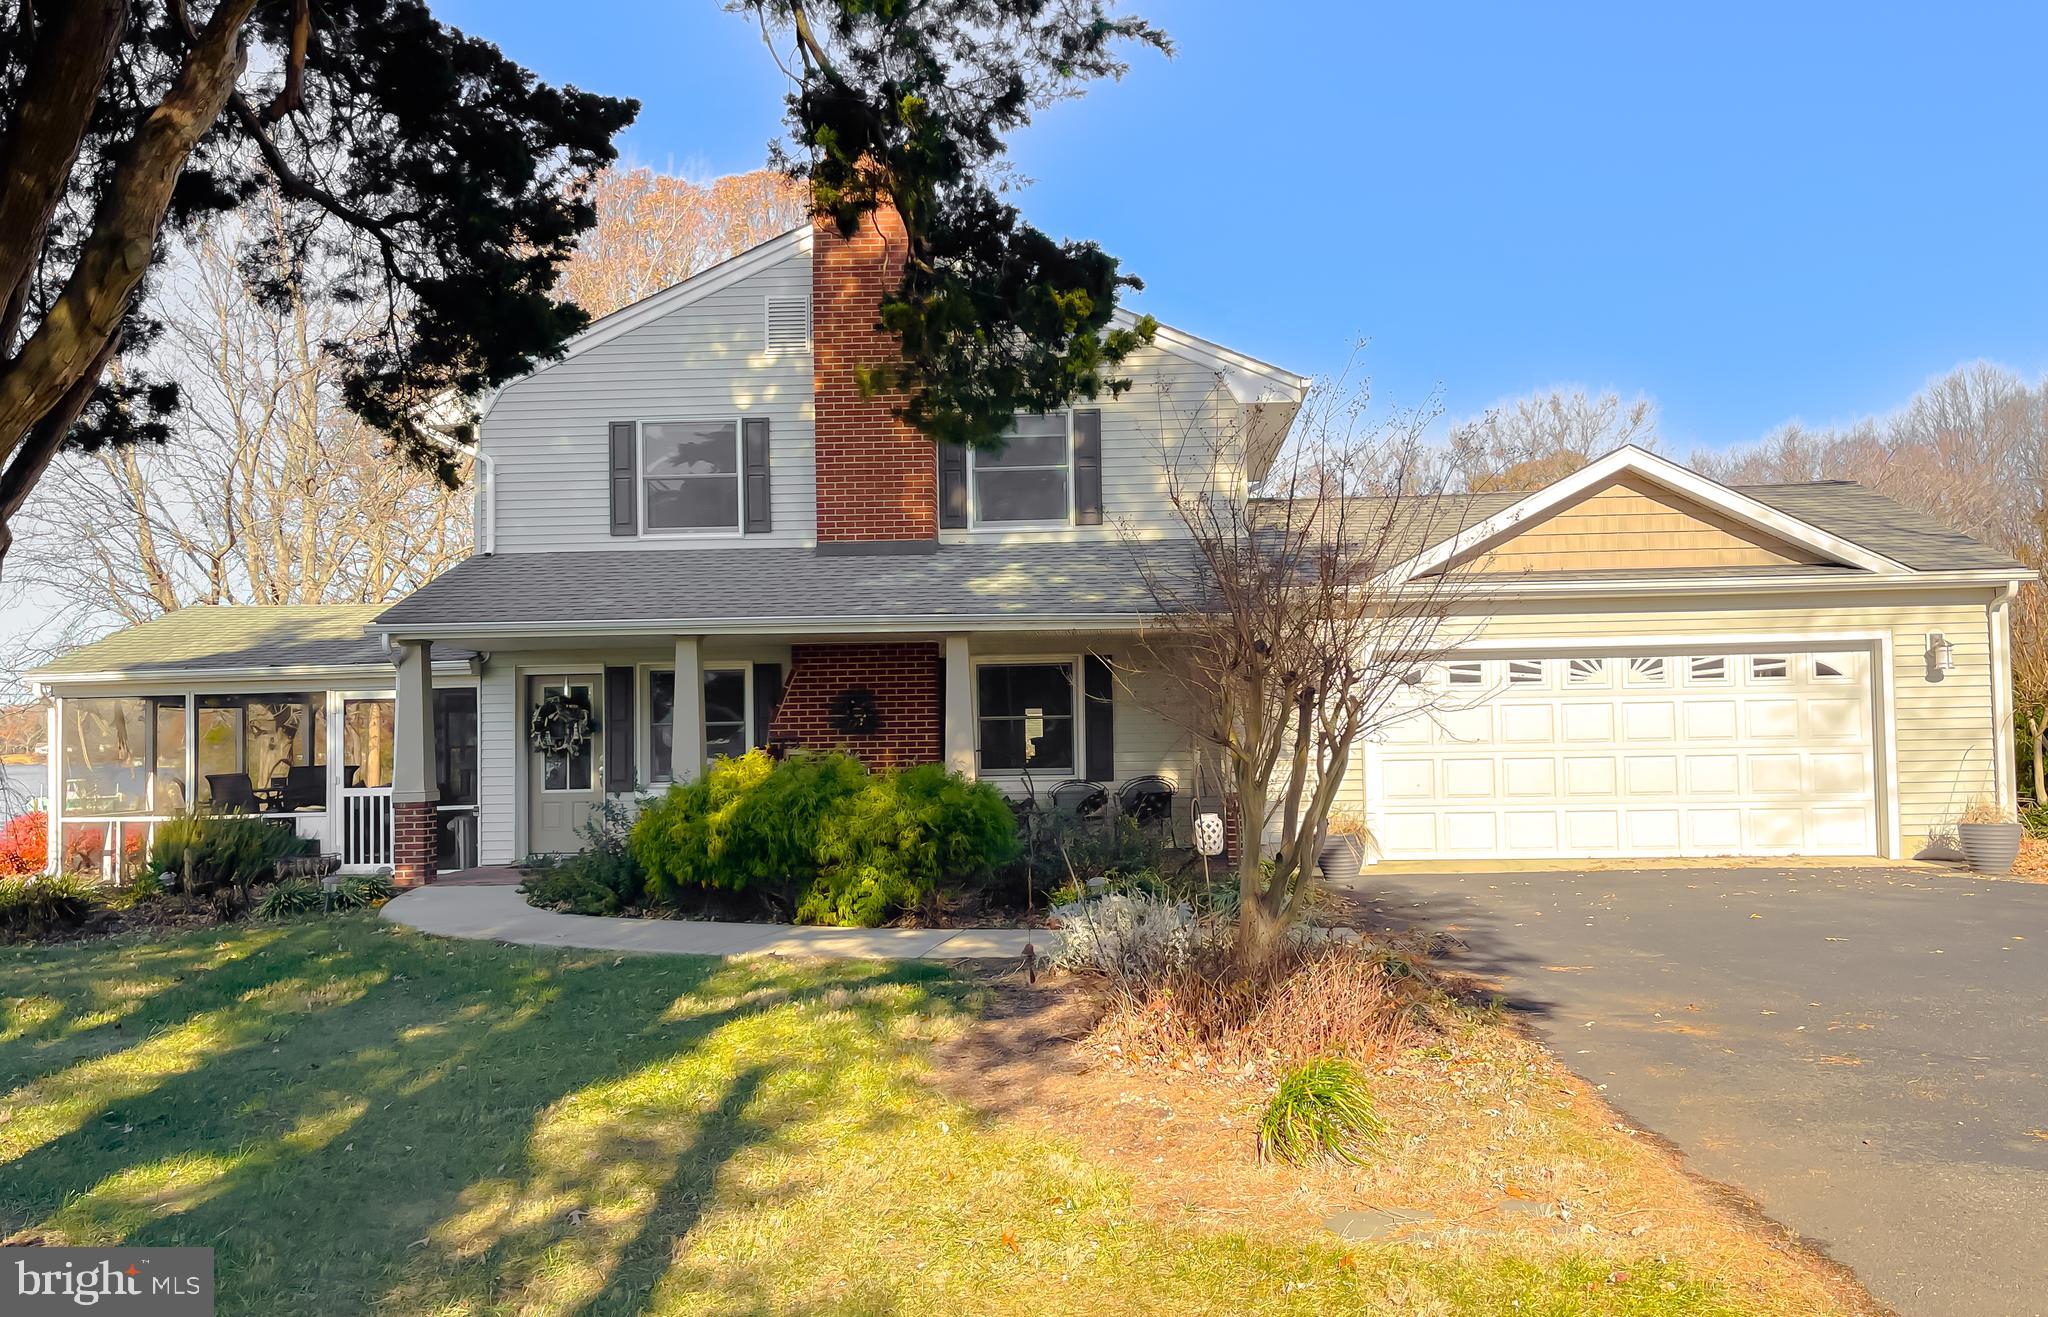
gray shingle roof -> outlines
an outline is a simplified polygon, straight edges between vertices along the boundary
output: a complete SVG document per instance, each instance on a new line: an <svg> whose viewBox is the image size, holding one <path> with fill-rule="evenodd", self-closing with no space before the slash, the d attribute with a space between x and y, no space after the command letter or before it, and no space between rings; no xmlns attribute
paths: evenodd
<svg viewBox="0 0 2048 1317"><path fill-rule="evenodd" d="M102 672L192 674L225 670L360 665L388 663L381 637L366 633L365 626L388 606L381 604L195 606L184 608L76 649L37 670L32 675L49 678ZM435 647L436 659L463 656Z"/></svg>
<svg viewBox="0 0 2048 1317"><path fill-rule="evenodd" d="M932 553L821 557L808 548L752 546L538 553L471 558L384 612L378 621L390 626L537 622L788 622L910 618L954 621L1140 615L1148 611L1149 597L1125 544L950 545Z"/></svg>
<svg viewBox="0 0 2048 1317"><path fill-rule="evenodd" d="M1736 491L1827 532L1920 571L2027 569L2012 557L1852 481L1814 482L1733 487ZM1503 511L1537 491L1495 491L1447 496L1436 505L1417 499L1418 518L1426 518L1415 551L1419 552ZM1602 573L1578 573L1582 576L1606 575Z"/></svg>

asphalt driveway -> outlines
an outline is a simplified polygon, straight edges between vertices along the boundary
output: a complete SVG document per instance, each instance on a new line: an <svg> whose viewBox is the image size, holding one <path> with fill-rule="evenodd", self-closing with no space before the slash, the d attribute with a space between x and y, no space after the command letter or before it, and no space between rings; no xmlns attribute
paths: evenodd
<svg viewBox="0 0 2048 1317"><path fill-rule="evenodd" d="M2048 1313L2048 886L1906 869L1672 869L1553 873L1365 874L1360 898L1391 922L1446 929L1462 942L1452 963L1498 982L1564 1060L1639 1124L1679 1144L1698 1173L1743 1188L1769 1212L1853 1268L1875 1294L1908 1315Z"/></svg>

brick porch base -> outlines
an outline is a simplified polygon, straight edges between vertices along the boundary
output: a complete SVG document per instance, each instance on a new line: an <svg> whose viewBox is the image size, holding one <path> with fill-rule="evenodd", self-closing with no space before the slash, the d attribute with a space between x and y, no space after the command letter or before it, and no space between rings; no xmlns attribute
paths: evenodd
<svg viewBox="0 0 2048 1317"><path fill-rule="evenodd" d="M436 803L431 801L393 803L393 883L400 888L419 886L432 881L438 866L438 820Z"/></svg>

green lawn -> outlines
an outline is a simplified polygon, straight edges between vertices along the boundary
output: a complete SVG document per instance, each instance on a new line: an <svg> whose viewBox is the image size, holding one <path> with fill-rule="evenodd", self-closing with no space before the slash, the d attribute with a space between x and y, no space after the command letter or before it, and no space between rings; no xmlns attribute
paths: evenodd
<svg viewBox="0 0 2048 1317"><path fill-rule="evenodd" d="M1325 1239L1256 1238L1167 1227L1132 1207L1128 1184L1064 1147L976 1118L925 1083L927 1048L973 1008L972 989L936 966L841 963L810 967L561 953L439 941L352 916L132 943L0 950L0 1234L28 1230L54 1242L213 1246L224 1313L398 1313L973 1312L1469 1311L1530 1313L1724 1311L1713 1285L1650 1258L1465 1256L1411 1248L1344 1249Z"/></svg>

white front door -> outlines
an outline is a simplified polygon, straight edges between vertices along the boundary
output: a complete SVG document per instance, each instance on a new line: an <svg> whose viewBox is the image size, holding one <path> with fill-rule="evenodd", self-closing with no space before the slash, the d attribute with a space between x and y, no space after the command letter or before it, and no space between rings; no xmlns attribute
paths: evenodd
<svg viewBox="0 0 2048 1317"><path fill-rule="evenodd" d="M1570 653L1464 656L1434 667L1418 688L1417 710L1390 725L1369 752L1366 793L1374 834L1383 858L1544 857L1876 854L1878 845L1870 654L1867 650L1813 651L1789 649L1768 652Z"/></svg>
<svg viewBox="0 0 2048 1317"><path fill-rule="evenodd" d="M602 798L602 783L598 774L595 736L576 750L567 752L529 751L529 854L569 854L584 848L583 826ZM569 675L530 676L527 681L526 719L549 695L564 695L581 702L602 720L596 675ZM521 723L523 740L526 722Z"/></svg>

